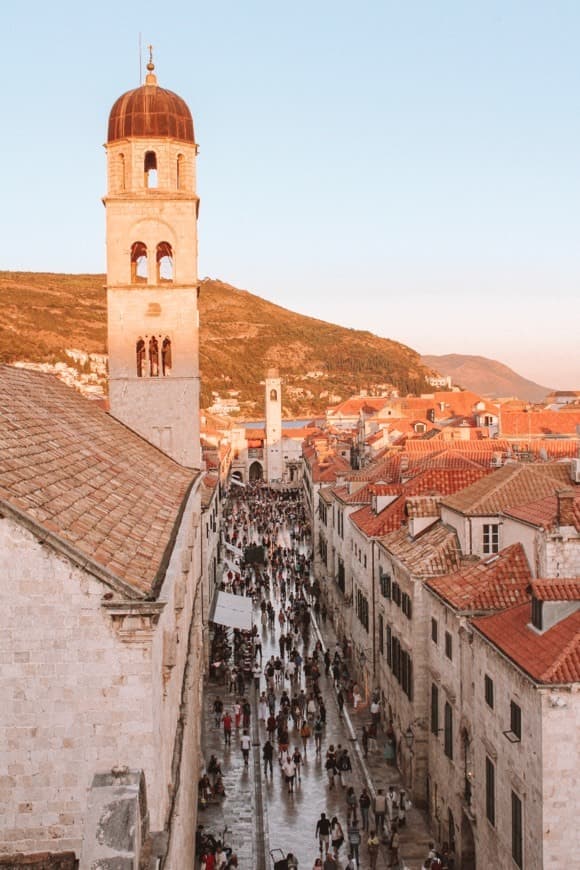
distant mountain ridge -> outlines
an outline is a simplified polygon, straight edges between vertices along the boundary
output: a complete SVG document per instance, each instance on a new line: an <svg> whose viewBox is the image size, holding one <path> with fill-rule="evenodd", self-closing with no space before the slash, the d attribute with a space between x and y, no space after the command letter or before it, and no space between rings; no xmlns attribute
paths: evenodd
<svg viewBox="0 0 580 870"><path fill-rule="evenodd" d="M481 356L456 354L447 355L422 355L421 359L424 365L437 371L444 376L451 376L453 383L486 397L499 397L514 396L522 400L533 402L541 402L553 389L543 386L521 376L501 362Z"/></svg>
<svg viewBox="0 0 580 870"><path fill-rule="evenodd" d="M255 416L263 404L263 381L267 367L278 367L284 382L284 410L286 417L318 414L329 405L362 389L373 391L381 384L392 384L403 393L426 390L425 375L430 371L423 366L417 352L398 342L378 337L369 332L345 328L293 312L223 282L207 278L200 283L200 361L202 380L202 407L212 405L214 391L224 397L235 391L244 414ZM92 353L106 353L106 305L105 276L20 272L0 272L0 290L3 302L3 317L0 321L0 361L53 362L67 360L64 349L73 348Z"/></svg>

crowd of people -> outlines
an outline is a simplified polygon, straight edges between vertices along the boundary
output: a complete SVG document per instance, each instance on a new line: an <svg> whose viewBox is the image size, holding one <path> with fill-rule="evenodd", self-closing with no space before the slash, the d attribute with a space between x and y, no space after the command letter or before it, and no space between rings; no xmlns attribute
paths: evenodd
<svg viewBox="0 0 580 870"><path fill-rule="evenodd" d="M366 788L356 791L351 754L346 746L326 741L328 715L341 716L345 702L356 710L362 702L362 691L349 674L347 642L337 643L332 652L324 647L311 628L311 607L324 620L326 615L318 584L311 580L310 529L300 494L273 491L260 483L234 490L224 512L224 533L228 556L222 587L226 591L253 597L258 624L248 631L235 630L224 642L224 629L216 628L214 637L220 638L212 670L222 688L212 704L216 728L223 729L224 748L238 744L245 770L249 765L252 747L251 728L253 710L257 716L263 774L267 783L278 776L289 800L293 800L301 787L305 764L313 758L324 771L329 797L338 788L344 794L343 813L322 813L314 829L319 851L301 870L313 868L352 870L361 866L361 855L366 857L366 866L375 870L382 845L392 867L400 867L399 838L410 805L405 790L379 789L373 800ZM218 799L225 794L220 762L212 754L199 787L204 800ZM378 695L373 694L369 704L370 721L362 728L360 743L365 756L376 747L382 711ZM205 870L238 867L237 857L219 843L220 850L204 849L201 866ZM276 870L298 870L300 862L292 850L275 864ZM454 870L452 864L431 853L424 866L437 870ZM395 735L389 727L380 737L395 758ZM338 705L329 712L323 694L333 687ZM268 639L268 652L264 653L262 641Z"/></svg>

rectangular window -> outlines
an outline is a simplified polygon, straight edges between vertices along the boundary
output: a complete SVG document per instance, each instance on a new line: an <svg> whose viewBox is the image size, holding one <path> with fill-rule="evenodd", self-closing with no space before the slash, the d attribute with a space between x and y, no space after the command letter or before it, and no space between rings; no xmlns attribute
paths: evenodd
<svg viewBox="0 0 580 870"><path fill-rule="evenodd" d="M412 660L409 653L402 651L401 654L401 683L402 689L409 699L409 700L413 700L413 677Z"/></svg>
<svg viewBox="0 0 580 870"><path fill-rule="evenodd" d="M486 673L484 680L485 696L485 700L488 706L493 710L494 704L494 686L493 681Z"/></svg>
<svg viewBox="0 0 580 870"><path fill-rule="evenodd" d="M492 761L486 756L485 767L485 778L486 800L486 814L487 818L492 825L495 826L495 767Z"/></svg>
<svg viewBox="0 0 580 870"><path fill-rule="evenodd" d="M510 729L517 738L521 740L521 709L513 700L510 704Z"/></svg>
<svg viewBox="0 0 580 870"><path fill-rule="evenodd" d="M384 623L382 614L379 614L378 619L378 639L379 653L384 655Z"/></svg>
<svg viewBox="0 0 580 870"><path fill-rule="evenodd" d="M512 791L511 796L512 822L512 857L518 867L523 868L523 839L522 816L522 803L519 797Z"/></svg>
<svg viewBox="0 0 580 870"><path fill-rule="evenodd" d="M387 626L386 633L386 651L387 663L392 669L392 631L390 626Z"/></svg>
<svg viewBox="0 0 580 870"><path fill-rule="evenodd" d="M391 576L385 573L381 570L380 573L380 583L381 593L384 598L389 599L391 598Z"/></svg>
<svg viewBox="0 0 580 870"><path fill-rule="evenodd" d="M453 731L452 708L447 701L444 708L444 750L447 757L452 760L453 758Z"/></svg>
<svg viewBox="0 0 580 870"><path fill-rule="evenodd" d="M446 631L445 634L445 655L451 660L453 656L452 653L452 637L450 633Z"/></svg>
<svg viewBox="0 0 580 870"><path fill-rule="evenodd" d="M404 614L408 619L412 619L412 604L411 599L409 595L403 592L402 598L402 602L401 606Z"/></svg>
<svg viewBox="0 0 580 870"><path fill-rule="evenodd" d="M431 731L433 734L437 734L439 730L439 692L438 688L435 684L431 684Z"/></svg>
<svg viewBox="0 0 580 870"><path fill-rule="evenodd" d="M431 621L431 638L434 643L438 645L438 623L436 619L432 618Z"/></svg>
<svg viewBox="0 0 580 870"><path fill-rule="evenodd" d="M499 551L499 524L483 524L483 554L493 554Z"/></svg>
<svg viewBox="0 0 580 870"><path fill-rule="evenodd" d="M401 606L401 590L399 585L397 582L393 582L392 587L392 600L397 606Z"/></svg>
<svg viewBox="0 0 580 870"><path fill-rule="evenodd" d="M394 675L396 679L400 682L401 678L401 649L399 639L393 636L392 643L392 670Z"/></svg>

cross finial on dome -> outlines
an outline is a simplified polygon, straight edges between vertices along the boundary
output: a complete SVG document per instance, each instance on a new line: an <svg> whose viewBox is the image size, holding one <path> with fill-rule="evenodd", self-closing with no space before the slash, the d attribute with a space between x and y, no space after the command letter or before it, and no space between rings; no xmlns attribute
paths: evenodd
<svg viewBox="0 0 580 870"><path fill-rule="evenodd" d="M149 60L146 67L148 71L146 78L146 84L153 85L151 84L157 85L157 79L155 73L154 75L155 66L153 62L153 47L151 44L148 46L149 52Z"/></svg>

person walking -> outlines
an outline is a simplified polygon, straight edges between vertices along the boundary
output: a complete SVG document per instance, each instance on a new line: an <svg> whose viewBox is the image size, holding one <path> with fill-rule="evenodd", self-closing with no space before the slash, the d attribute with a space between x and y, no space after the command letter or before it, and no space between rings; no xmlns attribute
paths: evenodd
<svg viewBox="0 0 580 870"><path fill-rule="evenodd" d="M267 774L269 768L270 775L273 775L273 762L274 748L269 738L265 743L262 749L262 754L264 765L264 775L268 775Z"/></svg>
<svg viewBox="0 0 580 870"><path fill-rule="evenodd" d="M293 793L294 789L294 782L296 774L296 769L292 758L288 755L285 760L283 764L283 772L284 774L288 792L289 794Z"/></svg>
<svg viewBox="0 0 580 870"><path fill-rule="evenodd" d="M348 774L352 772L352 766L348 752L345 748L341 755L337 760L337 765L339 772L340 783L343 788L347 786Z"/></svg>
<svg viewBox="0 0 580 870"><path fill-rule="evenodd" d="M378 789L377 795L375 796L374 807L374 815L377 832L380 834L384 831L384 826L386 810L386 797L384 794L383 789Z"/></svg>
<svg viewBox="0 0 580 870"><path fill-rule="evenodd" d="M339 710L339 715L342 719L344 704L344 696L342 692L343 691L339 689L337 693L337 702Z"/></svg>
<svg viewBox="0 0 580 870"><path fill-rule="evenodd" d="M244 761L244 765L247 769L249 761L249 753L251 746L251 739L247 730L244 731L240 740L240 744L243 756Z"/></svg>
<svg viewBox="0 0 580 870"><path fill-rule="evenodd" d="M357 801L355 792L352 786L348 788L346 795L346 806L347 826L357 822Z"/></svg>
<svg viewBox="0 0 580 870"><path fill-rule="evenodd" d="M224 742L226 746L231 746L232 719L230 714L227 710L222 719L223 728L224 736Z"/></svg>
<svg viewBox="0 0 580 870"><path fill-rule="evenodd" d="M300 730L300 734L302 739L303 748L305 758L307 755L307 747L308 741L311 735L311 729L309 723L305 719Z"/></svg>
<svg viewBox="0 0 580 870"><path fill-rule="evenodd" d="M215 719L216 728L218 728L221 722L223 711L223 703L220 697L217 697L214 701L213 707Z"/></svg>
<svg viewBox="0 0 580 870"><path fill-rule="evenodd" d="M356 860L356 866L358 866L359 860L359 850L361 839L361 835L356 820L354 820L348 830L348 839L351 856Z"/></svg>
<svg viewBox="0 0 580 870"><path fill-rule="evenodd" d="M294 764L296 773L296 778L299 784L301 781L301 775L302 755L300 751L297 745L292 756L292 760Z"/></svg>
<svg viewBox="0 0 580 870"><path fill-rule="evenodd" d="M359 797L359 805L361 812L361 817L362 827L364 831L369 831L369 810L371 803L370 797L366 788L363 789Z"/></svg>
<svg viewBox="0 0 580 870"><path fill-rule="evenodd" d="M319 755L321 752L321 748L323 729L323 724L320 716L316 721L314 725L314 734L316 754Z"/></svg>
<svg viewBox="0 0 580 870"><path fill-rule="evenodd" d="M376 870L379 851L380 846L380 842L374 830L372 830L367 841L367 846L369 858L369 864L370 870Z"/></svg>
<svg viewBox="0 0 580 870"><path fill-rule="evenodd" d="M325 813L322 812L315 829L315 836L319 841L319 848L321 853L328 853L329 848L331 824Z"/></svg>
<svg viewBox="0 0 580 870"><path fill-rule="evenodd" d="M362 729L361 739L361 743L363 751L363 758L367 758L368 754L369 744L369 739L368 732L366 726L363 726Z"/></svg>
<svg viewBox="0 0 580 870"><path fill-rule="evenodd" d="M331 823L331 843L335 859L338 859L339 855L340 849L344 842L344 833L341 825L336 816L333 816Z"/></svg>
<svg viewBox="0 0 580 870"><path fill-rule="evenodd" d="M327 774L329 788L333 789L335 784L336 766L336 761L335 757L334 752L329 750L326 758L325 767Z"/></svg>

